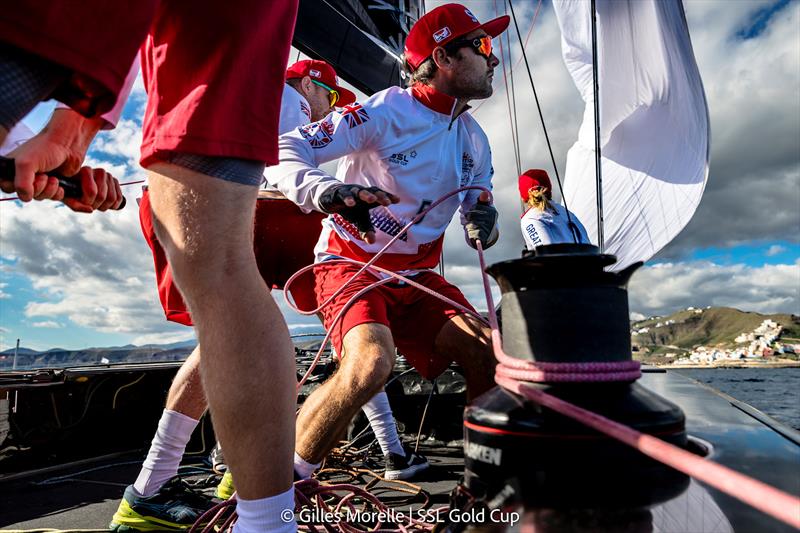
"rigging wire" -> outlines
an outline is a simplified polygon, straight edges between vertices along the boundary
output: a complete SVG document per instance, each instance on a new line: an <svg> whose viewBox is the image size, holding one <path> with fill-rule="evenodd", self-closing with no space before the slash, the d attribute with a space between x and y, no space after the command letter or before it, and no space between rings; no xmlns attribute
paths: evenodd
<svg viewBox="0 0 800 533"><path fill-rule="evenodd" d="M508 115L511 128L512 145L514 152L515 163L519 175L521 172L521 165L519 147L517 125L517 118L516 113L512 112L511 97L506 69L507 64L505 50L503 43L503 36L501 35L499 40L500 50L501 64L503 71L503 78L504 82ZM497 0L494 0L495 17L499 15L497 7ZM509 44L508 49L509 65L511 61L510 59L511 53L510 46Z"/></svg>
<svg viewBox="0 0 800 533"><path fill-rule="evenodd" d="M604 220L603 205L602 182L601 147L600 142L600 117L599 82L597 44L596 0L591 0L592 69L593 79L593 85L595 136L596 186L597 216L597 236L600 252L604 253Z"/></svg>
<svg viewBox="0 0 800 533"><path fill-rule="evenodd" d="M528 46L529 41L532 35L540 9L542 4L542 0L538 0L537 6L534 15L532 19L531 24L525 39L524 46ZM489 99L485 99L480 101L480 103L471 109L471 114L475 114ZM518 68L522 62L522 57L520 56L516 63L512 68L513 71Z"/></svg>
<svg viewBox="0 0 800 533"><path fill-rule="evenodd" d="M509 68L509 75L511 91L511 97L515 127L514 125L516 139L515 140L517 155L517 176L521 175L522 171L522 152L520 147L519 128L519 121L516 102L516 95L513 72L513 68L511 67L512 57L512 51L510 35L506 31L505 36L508 50ZM507 17L508 13L507 6L504 5L504 13Z"/></svg>
<svg viewBox="0 0 800 533"><path fill-rule="evenodd" d="M567 204L567 200L564 194L563 187L546 126L538 96L525 49L522 42L522 38L513 6L512 0L508 0L508 4L521 47L522 55L534 96L535 101L549 153L564 207L569 227L576 243L580 241L577 228L573 221Z"/></svg>

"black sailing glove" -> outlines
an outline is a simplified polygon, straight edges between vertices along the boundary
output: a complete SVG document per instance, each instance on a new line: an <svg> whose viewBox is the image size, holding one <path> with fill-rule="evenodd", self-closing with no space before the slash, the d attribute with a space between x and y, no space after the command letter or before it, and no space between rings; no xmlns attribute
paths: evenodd
<svg viewBox="0 0 800 533"><path fill-rule="evenodd" d="M375 242L374 228L370 220L369 210L380 205L386 206L399 201L397 197L377 187L369 187L358 185L341 184L327 189L319 198L318 205L324 212L337 214L349 222L355 225L365 242L371 243Z"/></svg>
<svg viewBox="0 0 800 533"><path fill-rule="evenodd" d="M497 226L498 216L498 212L490 203L479 200L465 215L466 223L464 227L466 235L467 241L473 248L477 248L475 241L479 240L485 250L495 244L499 237L499 232Z"/></svg>

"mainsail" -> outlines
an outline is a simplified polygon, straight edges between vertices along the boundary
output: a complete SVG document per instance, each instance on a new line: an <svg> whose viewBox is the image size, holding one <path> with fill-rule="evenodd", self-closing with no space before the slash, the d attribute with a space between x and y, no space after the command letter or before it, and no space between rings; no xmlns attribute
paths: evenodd
<svg viewBox="0 0 800 533"><path fill-rule="evenodd" d="M710 131L705 95L693 52L682 3L678 0L598 0L596 4L600 115L600 134L605 250L619 258L612 270L621 269L635 262L648 260L675 237L691 219L700 201L707 180ZM595 244L597 239L597 209L595 179L595 135L592 61L591 4L585 0L555 0L554 7L562 33L562 50L565 63L586 105L583 122L577 140L568 153L565 178L565 197L568 208L578 216Z"/></svg>

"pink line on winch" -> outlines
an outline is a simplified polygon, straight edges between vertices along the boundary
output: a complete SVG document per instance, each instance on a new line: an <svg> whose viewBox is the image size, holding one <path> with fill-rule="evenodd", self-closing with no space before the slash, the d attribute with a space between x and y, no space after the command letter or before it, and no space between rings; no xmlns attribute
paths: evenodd
<svg viewBox="0 0 800 533"><path fill-rule="evenodd" d="M485 292L489 306L489 321L491 325L493 345L499 364L496 370L495 382L504 388L605 434L672 468L701 481L767 514L800 530L800 499L769 485L657 438L640 432L556 397L534 386L529 382L544 381L583 381L582 376L590 377L587 381L622 381L636 379L641 375L638 361L626 361L620 363L636 363L636 369L624 371L625 366L619 363L612 363L608 366L595 363L582 363L577 373L571 374L566 370L569 379L558 379L563 366L558 366L558 372L542 370L541 365L513 358L503 352L496 314L494 309L482 247L479 241L477 245Z"/></svg>

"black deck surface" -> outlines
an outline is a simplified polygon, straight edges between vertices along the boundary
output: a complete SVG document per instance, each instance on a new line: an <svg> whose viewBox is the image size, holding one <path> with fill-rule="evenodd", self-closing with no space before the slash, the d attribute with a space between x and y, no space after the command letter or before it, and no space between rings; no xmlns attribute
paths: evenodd
<svg viewBox="0 0 800 533"><path fill-rule="evenodd" d="M688 433L713 445L712 458L718 462L795 495L800 495L800 436L752 409L676 373L652 371L644 374L640 383L679 405L686 413ZM138 451L0 483L0 529L11 530L42 528L104 530L116 508L124 487L135 478L145 451ZM643 521L614 531L724 532L733 531L793 531L789 527L705 485L693 481L687 491L673 500L650 510ZM433 467L415 482L431 495L431 505L437 507L447 503L448 495L460 476L463 463L461 449L445 446L423 445L419 450L427 455ZM406 508L405 496L401 494L384 494L391 504ZM198 462L200 455L190 458L189 462ZM594 532L610 529L594 527ZM569 530L556 527L547 531Z"/></svg>
<svg viewBox="0 0 800 533"><path fill-rule="evenodd" d="M0 526L5 531L50 528L65 530L74 529L92 529L105 530L126 486L136 478L145 454L138 452L80 464L64 469L42 473L0 485ZM449 494L461 475L463 457L460 447L422 446L419 451L428 457L431 467L410 482L423 488L429 497L431 506L438 507L447 504ZM417 508L424 503L423 498L393 491L391 485L383 484L372 490L387 504L398 509ZM185 478L201 487L207 479L205 492L212 494L215 483L210 478L211 470L203 474L189 474ZM200 459L196 457L183 462L189 468ZM358 485L371 480L369 475L353 482Z"/></svg>

